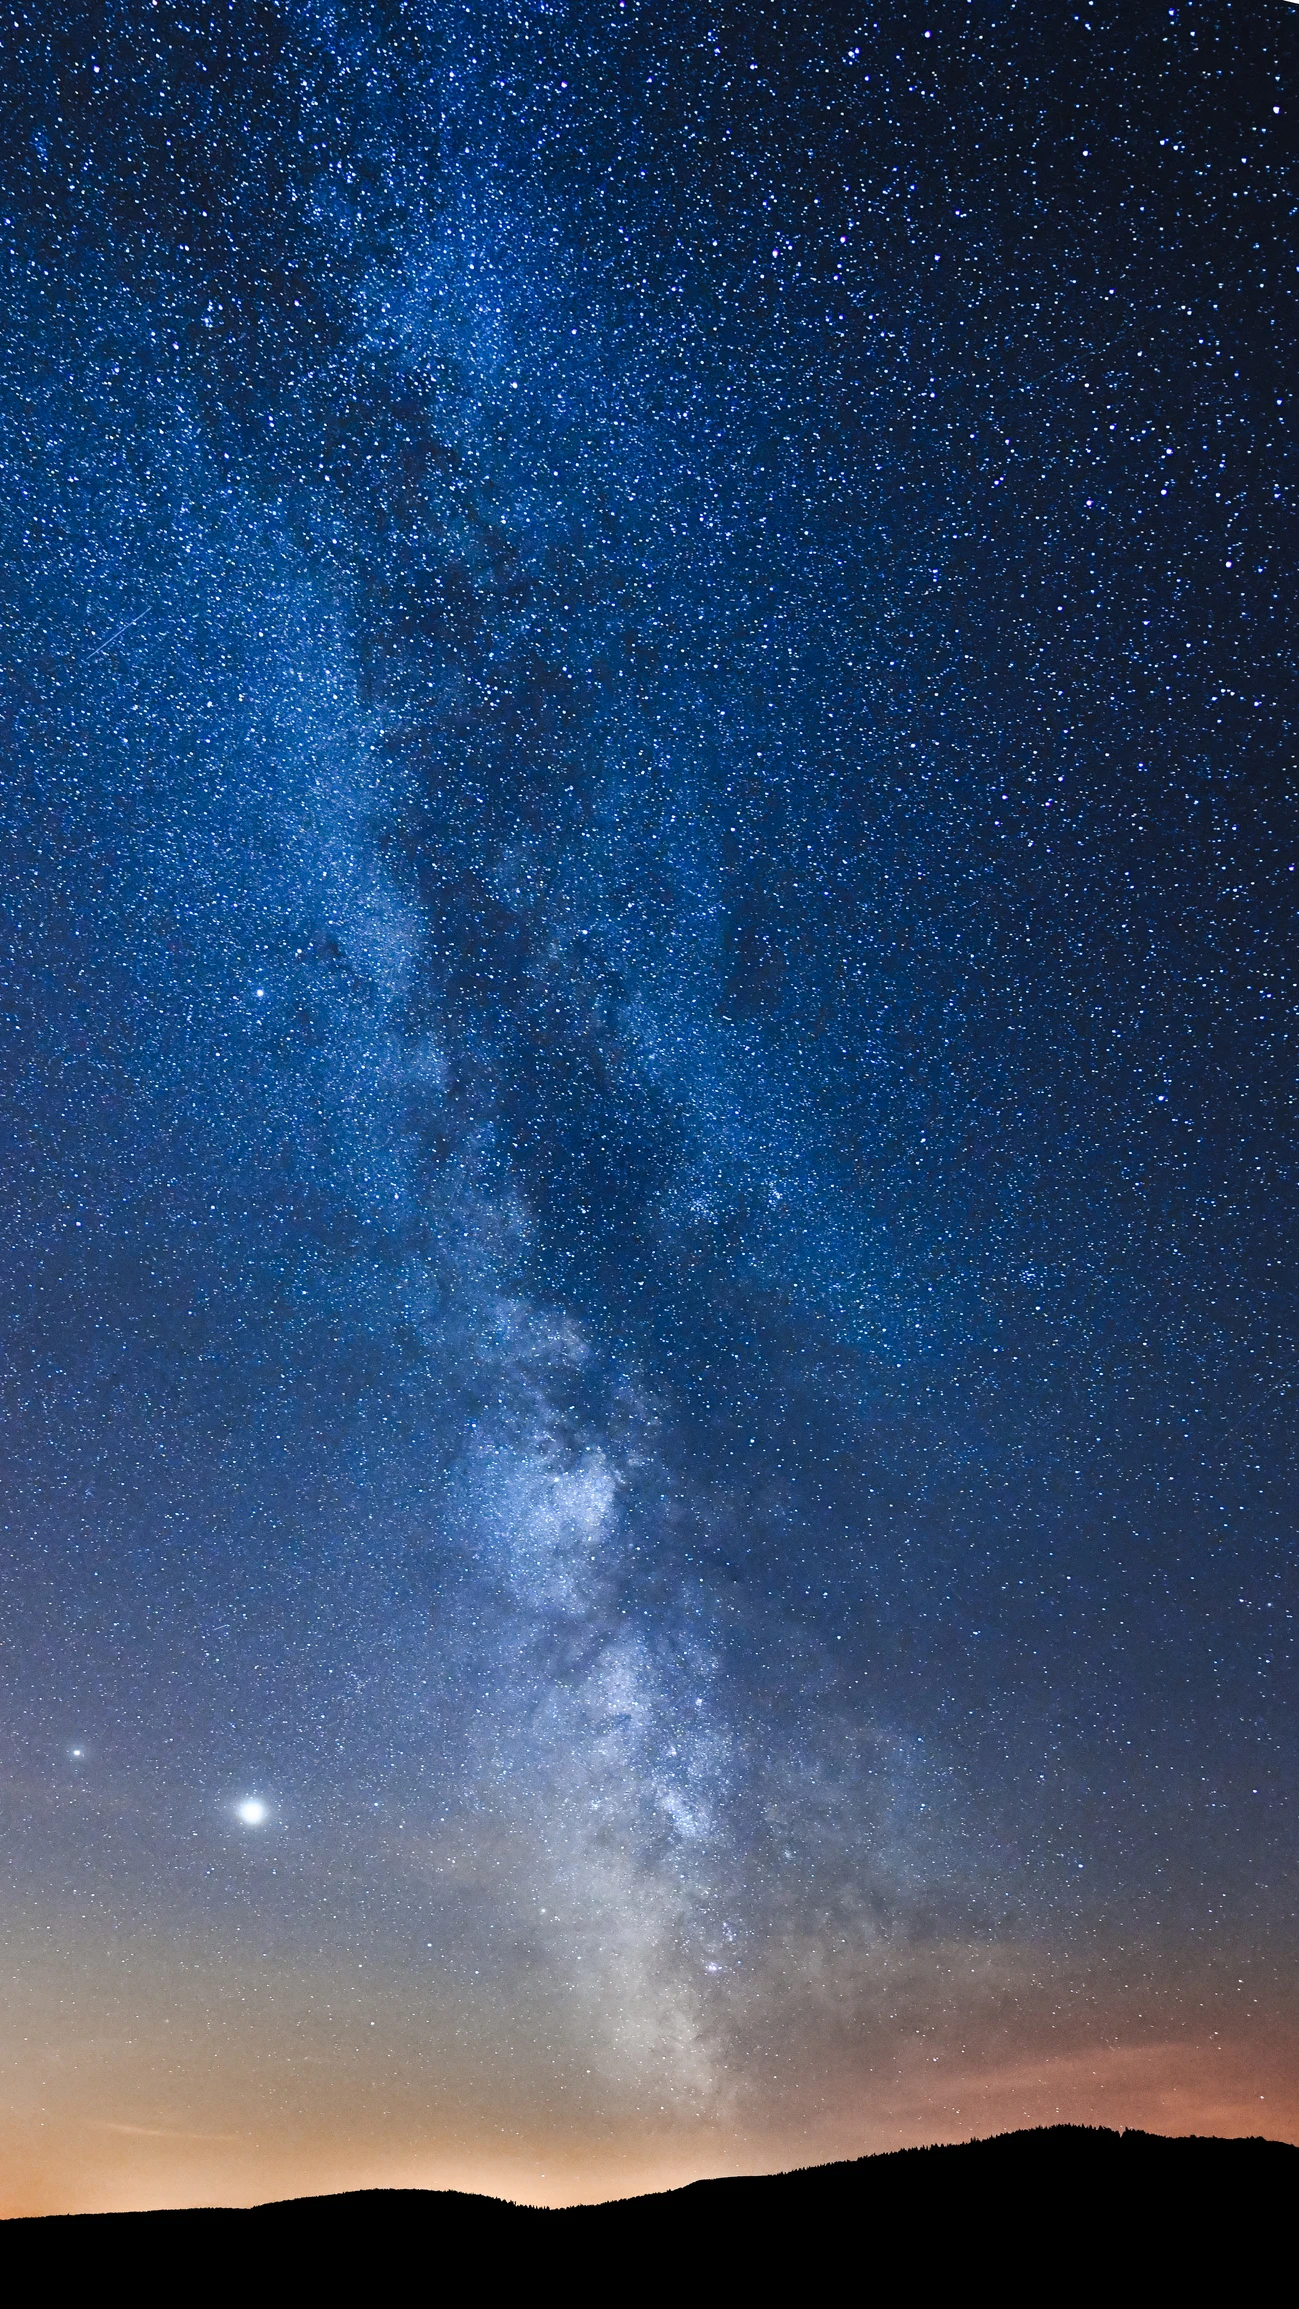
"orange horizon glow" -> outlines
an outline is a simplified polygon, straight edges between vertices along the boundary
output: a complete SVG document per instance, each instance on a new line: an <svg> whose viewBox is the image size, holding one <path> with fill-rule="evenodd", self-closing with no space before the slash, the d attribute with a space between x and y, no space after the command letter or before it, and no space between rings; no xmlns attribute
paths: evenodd
<svg viewBox="0 0 1299 2309"><path fill-rule="evenodd" d="M926 2089L917 2063L887 2084L873 2077L839 2110L801 2111L797 2124L733 2125L698 2113L639 2130L629 2121L618 2139L591 2130L554 2137L489 2141L481 2119L473 2131L396 2135L380 2125L369 2142L349 2135L345 2126L285 2125L277 2138L266 2121L240 2126L222 2121L208 2126L53 2110L32 2128L7 2113L0 2131L4 2175L0 2217L253 2205L295 2197L380 2188L452 2189L553 2208L677 2188L697 2179L769 2172L1063 2122L1176 2135L1262 2136L1299 2145L1299 2072L1293 2048L1271 2033L1265 2048L1247 2041L1103 2046L961 2071L952 2064Z"/></svg>

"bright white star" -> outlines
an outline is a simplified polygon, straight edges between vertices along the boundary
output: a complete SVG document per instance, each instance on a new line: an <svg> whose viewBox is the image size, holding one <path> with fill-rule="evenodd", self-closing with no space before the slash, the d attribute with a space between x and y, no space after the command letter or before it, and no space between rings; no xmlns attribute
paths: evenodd
<svg viewBox="0 0 1299 2309"><path fill-rule="evenodd" d="M254 1797L242 1800L236 1804L235 1809L238 1818L246 1825L255 1826L263 1824L269 1816L269 1807L261 1800Z"/></svg>

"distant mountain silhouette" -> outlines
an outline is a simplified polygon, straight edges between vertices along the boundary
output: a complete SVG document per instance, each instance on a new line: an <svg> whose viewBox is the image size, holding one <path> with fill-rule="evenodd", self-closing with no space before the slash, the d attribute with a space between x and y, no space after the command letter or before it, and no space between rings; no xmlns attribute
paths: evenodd
<svg viewBox="0 0 1299 2309"><path fill-rule="evenodd" d="M735 2288L792 2295L791 2309L819 2299L823 2288L864 2302L878 2293L927 2302L938 2282L976 2296L1048 2302L1098 2296L1106 2305L1194 2300L1221 2283L1240 2302L1289 2291L1299 2193L1299 2149L1260 2138L1173 2137L1059 2125L955 2145L910 2149L769 2176L708 2180L659 2194L551 2212L453 2191L375 2190L278 2202L255 2208L48 2217L0 2223L0 2279L61 2302L60 2284L127 2285L145 2307L162 2296L203 2301L234 2286L243 2300L296 2303L309 2285L316 2300L380 2301L394 2288L420 2303L450 2296L494 2303L502 2286L525 2293L560 2285L580 2301L659 2292L726 2303Z"/></svg>

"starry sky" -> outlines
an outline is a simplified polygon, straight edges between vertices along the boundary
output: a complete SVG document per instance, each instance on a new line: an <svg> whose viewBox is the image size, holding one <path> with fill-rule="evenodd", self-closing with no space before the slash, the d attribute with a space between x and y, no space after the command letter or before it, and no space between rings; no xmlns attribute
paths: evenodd
<svg viewBox="0 0 1299 2309"><path fill-rule="evenodd" d="M561 2201L1063 2118L1297 2138L1294 1325L1296 88L1299 10L1284 0L933 0L873 9L618 0L11 0L0 33L1 964L0 1639L5 2212L226 2200L399 2181Z"/></svg>

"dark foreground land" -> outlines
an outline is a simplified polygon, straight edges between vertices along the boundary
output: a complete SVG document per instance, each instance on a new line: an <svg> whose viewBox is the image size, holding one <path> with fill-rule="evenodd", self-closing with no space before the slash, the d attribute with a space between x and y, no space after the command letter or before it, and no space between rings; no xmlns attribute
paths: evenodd
<svg viewBox="0 0 1299 2309"><path fill-rule="evenodd" d="M704 2181L673 2192L551 2212L457 2192L371 2191L274 2203L255 2208L54 2217L0 2223L0 2279L12 2299L64 2301L70 2284L142 2300L204 2301L232 2291L254 2300L479 2299L566 2291L577 2302L671 2294L693 2301L781 2291L795 2304L818 2299L823 2285L859 2298L928 2300L951 2287L980 2299L1194 2301L1222 2291L1237 2302L1294 2299L1299 2253L1299 2148L1259 2139L1176 2138L1061 2125L959 2145L913 2149L772 2176Z"/></svg>

